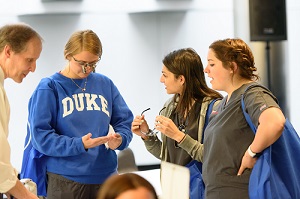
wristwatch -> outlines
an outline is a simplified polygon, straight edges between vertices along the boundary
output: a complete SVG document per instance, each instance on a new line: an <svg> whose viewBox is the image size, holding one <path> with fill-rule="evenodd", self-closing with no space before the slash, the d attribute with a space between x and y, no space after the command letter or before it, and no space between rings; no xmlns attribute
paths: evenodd
<svg viewBox="0 0 300 199"><path fill-rule="evenodd" d="M251 146L249 146L247 151L249 155L253 158L257 157L257 153L253 152L250 147Z"/></svg>

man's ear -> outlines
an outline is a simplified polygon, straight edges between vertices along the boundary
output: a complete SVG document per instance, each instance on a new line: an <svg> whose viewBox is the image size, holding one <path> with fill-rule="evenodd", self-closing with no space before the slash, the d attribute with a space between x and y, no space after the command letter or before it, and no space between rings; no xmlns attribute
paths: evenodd
<svg viewBox="0 0 300 199"><path fill-rule="evenodd" d="M10 57L12 52L11 46L9 45L5 45L4 49L4 53L6 57Z"/></svg>

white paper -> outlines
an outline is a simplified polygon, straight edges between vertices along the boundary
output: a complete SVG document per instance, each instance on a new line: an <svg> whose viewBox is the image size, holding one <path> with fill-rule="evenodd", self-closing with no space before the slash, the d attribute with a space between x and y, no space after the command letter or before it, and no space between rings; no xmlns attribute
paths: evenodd
<svg viewBox="0 0 300 199"><path fill-rule="evenodd" d="M162 161L161 164L161 177L162 197L159 198L166 199L189 199L189 188L190 174L189 169L183 166L178 165Z"/></svg>

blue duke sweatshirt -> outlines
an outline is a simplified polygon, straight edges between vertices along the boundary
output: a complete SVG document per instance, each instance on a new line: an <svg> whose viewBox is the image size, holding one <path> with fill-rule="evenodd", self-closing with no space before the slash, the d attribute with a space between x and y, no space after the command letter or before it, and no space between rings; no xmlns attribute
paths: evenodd
<svg viewBox="0 0 300 199"><path fill-rule="evenodd" d="M117 171L117 157L115 151L110 149L106 149L105 145L101 145L91 149L85 150L82 141L82 137L88 133L92 133L92 138L107 136L110 124L116 132L122 136L122 143L117 149L121 150L127 147L132 140L131 123L133 119L133 115L114 83L107 77L98 73L91 73L87 79L85 93L80 88L84 87L86 79L73 79L75 83L70 79L58 73L56 73L50 77L42 79L30 99L28 109L29 113L28 120L28 131L31 135L31 141L34 148L46 155L46 163L47 171L61 175L69 179L80 183L89 184L102 184L109 176Z"/></svg>

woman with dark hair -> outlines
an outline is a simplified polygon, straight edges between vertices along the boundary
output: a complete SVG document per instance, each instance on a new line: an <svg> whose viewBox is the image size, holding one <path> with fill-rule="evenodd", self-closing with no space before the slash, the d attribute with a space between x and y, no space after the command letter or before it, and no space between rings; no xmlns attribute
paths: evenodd
<svg viewBox="0 0 300 199"><path fill-rule="evenodd" d="M118 175L114 175L107 179L102 186L98 194L98 195L97 199L158 199L158 197L154 188L149 181L142 177L137 174L131 173L126 173L124 174Z"/></svg>
<svg viewBox="0 0 300 199"><path fill-rule="evenodd" d="M148 151L159 159L179 165L186 165L194 159L202 163L203 154L202 133L206 117L210 117L206 114L209 103L213 100L222 97L219 93L209 88L206 83L200 56L191 47L174 51L170 53L163 59L162 74L160 80L165 86L166 92L174 95L165 104L160 114L155 119L156 123L155 128L161 132L161 140L157 138L156 134L150 129L143 114L135 117L132 123L132 131L143 139Z"/></svg>
<svg viewBox="0 0 300 199"><path fill-rule="evenodd" d="M212 114L210 121L205 131L203 169L203 177L206 187L205 199L223 199L227 198L234 199L249 198L248 189L250 174L255 164L257 155L277 140L280 136L283 130L285 118L277 103L274 95L269 91L259 86L253 87L246 92L246 88L256 83L259 77L255 74L256 68L254 64L254 58L250 48L242 39L226 39L215 41L210 45L207 58L208 62L205 72L211 79L212 88L221 91L225 91L228 95L221 101L215 114ZM253 122L258 127L255 136L245 118L241 106L241 95L244 94L245 107Z"/></svg>

